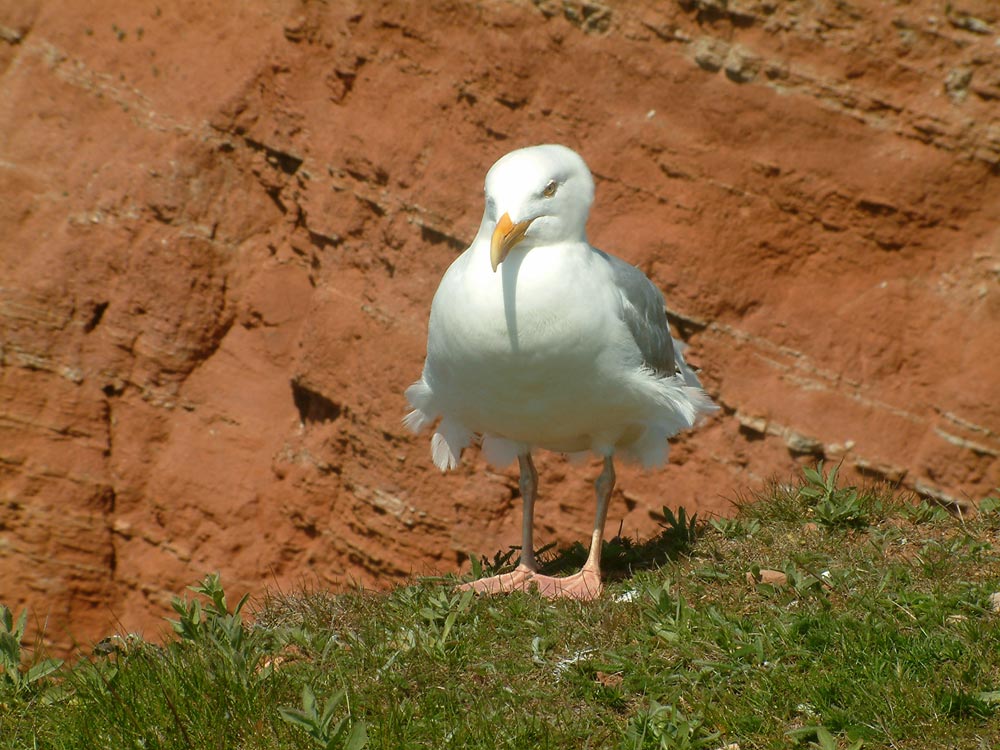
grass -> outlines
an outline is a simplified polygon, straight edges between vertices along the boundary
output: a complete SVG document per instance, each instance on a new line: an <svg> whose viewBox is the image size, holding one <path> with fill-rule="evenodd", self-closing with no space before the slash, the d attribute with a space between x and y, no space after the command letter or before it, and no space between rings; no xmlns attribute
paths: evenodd
<svg viewBox="0 0 1000 750"><path fill-rule="evenodd" d="M991 596L1000 590L1000 500L986 500L975 519L957 519L926 503L904 502L885 490L844 487L820 466L795 487L774 486L742 504L736 517L706 523L664 510L663 533L643 543L615 538L605 548L611 582L598 603L548 602L531 593L484 599L453 591L454 578L425 579L388 593L304 591L267 595L248 617L245 600L231 606L217 576L208 576L175 604L174 638L159 646L132 636L113 636L70 665L23 650L13 614L0 609L0 748L446 748L748 748L901 749L1000 747L1000 615ZM581 548L542 554L550 571L579 564ZM516 556L511 552L475 561L476 572L503 568ZM782 571L785 582L761 583L764 569Z"/></svg>

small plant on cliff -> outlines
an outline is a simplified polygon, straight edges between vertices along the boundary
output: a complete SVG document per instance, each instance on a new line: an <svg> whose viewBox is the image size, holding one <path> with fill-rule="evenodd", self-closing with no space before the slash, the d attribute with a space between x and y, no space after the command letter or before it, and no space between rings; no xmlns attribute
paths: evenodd
<svg viewBox="0 0 1000 750"><path fill-rule="evenodd" d="M331 698L321 711L311 687L307 684L302 689L302 708L279 707L280 716L287 722L304 730L317 746L326 750L333 750L341 748L345 750L360 750L366 745L368 740L364 722L357 722L352 725L348 724L348 717L343 717L334 724L333 720L346 695L345 691L341 691Z"/></svg>
<svg viewBox="0 0 1000 750"><path fill-rule="evenodd" d="M44 679L59 669L63 662L57 659L43 659L26 668L22 665L23 657L21 643L24 637L28 613L25 608L15 623L12 612L6 605L0 605L0 660L0 686L5 690L10 690L16 695L22 695L36 691L42 684Z"/></svg>
<svg viewBox="0 0 1000 750"><path fill-rule="evenodd" d="M709 731L705 728L703 717L686 714L674 704L662 704L655 700L651 700L648 706L638 711L635 717L630 721L626 731L626 746L631 750L644 750L648 748L658 750L697 750L716 747L721 733Z"/></svg>
<svg viewBox="0 0 1000 750"><path fill-rule="evenodd" d="M176 598L170 603L180 618L170 622L182 641L208 646L218 657L235 678L245 683L262 680L268 676L270 667L260 668L267 651L263 642L264 631L252 630L245 625L241 613L249 598L249 593L243 596L232 611L228 609L225 592L218 573L207 574L199 584L189 587L190 590L207 598L209 603L202 605L198 599Z"/></svg>
<svg viewBox="0 0 1000 750"><path fill-rule="evenodd" d="M686 510L682 505L678 508L676 514L667 506L663 506L662 510L663 520L658 524L663 531L662 536L673 541L679 552L686 552L698 539L699 524L696 513L688 517Z"/></svg>
<svg viewBox="0 0 1000 750"><path fill-rule="evenodd" d="M815 520L828 527L863 527L869 524L869 513L864 504L857 488L853 486L838 487L837 482L839 467L834 467L824 474L821 460L815 469L807 467L803 470L806 482L799 490L800 497L812 506Z"/></svg>

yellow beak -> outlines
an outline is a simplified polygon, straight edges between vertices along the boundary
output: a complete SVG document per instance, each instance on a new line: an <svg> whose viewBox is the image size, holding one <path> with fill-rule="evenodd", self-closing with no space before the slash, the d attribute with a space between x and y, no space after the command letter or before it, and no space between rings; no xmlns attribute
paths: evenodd
<svg viewBox="0 0 1000 750"><path fill-rule="evenodd" d="M495 273L499 265L506 257L513 247L522 240L533 219L522 221L514 224L508 213L504 213L497 223L491 238L491 265Z"/></svg>

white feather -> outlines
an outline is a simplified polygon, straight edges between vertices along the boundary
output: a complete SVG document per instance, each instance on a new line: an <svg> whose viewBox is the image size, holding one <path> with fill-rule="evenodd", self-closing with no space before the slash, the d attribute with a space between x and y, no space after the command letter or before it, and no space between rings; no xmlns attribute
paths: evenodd
<svg viewBox="0 0 1000 750"><path fill-rule="evenodd" d="M473 432L455 420L445 416L432 437L432 458L434 463L442 472L456 467L460 459L462 450L470 444L473 438Z"/></svg>

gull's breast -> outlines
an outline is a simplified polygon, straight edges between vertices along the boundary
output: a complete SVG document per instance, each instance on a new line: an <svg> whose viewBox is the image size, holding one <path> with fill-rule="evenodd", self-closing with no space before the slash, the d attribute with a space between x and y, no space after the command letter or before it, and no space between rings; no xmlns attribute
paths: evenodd
<svg viewBox="0 0 1000 750"><path fill-rule="evenodd" d="M468 267L446 277L433 304L426 374L444 412L472 430L523 442L574 450L585 448L586 436L635 419L635 406L627 402L627 373L634 371L615 297L599 267L578 254L538 247L520 257L516 276L492 272L487 262L485 271Z"/></svg>

